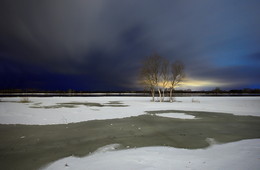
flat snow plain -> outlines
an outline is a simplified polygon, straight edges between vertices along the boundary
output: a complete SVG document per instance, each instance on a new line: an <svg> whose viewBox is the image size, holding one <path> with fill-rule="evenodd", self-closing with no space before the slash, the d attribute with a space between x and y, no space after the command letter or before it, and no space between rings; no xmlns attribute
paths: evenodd
<svg viewBox="0 0 260 170"><path fill-rule="evenodd" d="M146 97L48 97L44 98L32 97L28 99L32 102L30 103L19 103L21 98L2 98L0 104L0 124L36 124L40 125L53 124L60 124L73 123L92 120L100 120L122 118L141 115L147 113L144 111L167 110L202 111L214 112L231 113L237 115L247 115L260 116L260 97L178 97L176 98L177 102L171 103L167 102L163 103L157 102L153 103L148 101L152 98ZM74 108L68 108L64 107L58 108L34 108L32 107L50 106L54 106L58 103L96 103L105 104L111 102L120 101L123 105L127 105L127 107L117 107L105 106L101 107L97 106L92 106L78 105ZM193 98L198 101L200 101L200 103L191 102Z"/></svg>
<svg viewBox="0 0 260 170"><path fill-rule="evenodd" d="M175 99L179 102L169 103L153 103L149 102L150 98L146 97L56 97L36 98L30 97L31 103L19 103L20 98L1 98L0 107L0 124L38 124L38 125L74 123L84 121L121 118L146 114L145 111L166 110L203 111L214 112L231 113L237 115L247 115L260 116L260 97L180 97ZM158 146L132 149L119 150L115 150L116 144L112 144L101 148L96 152L83 158L79 158L72 156L58 160L42 168L47 170L75 169L79 170L84 169L112 169L131 169L140 170L147 169L151 170L158 169L168 170L173 169L254 169L260 169L260 139L251 139L225 144L214 144L207 148L192 150ZM78 105L74 108L63 107L59 108L40 108L43 106L54 106L58 103L67 103L69 102L92 103L100 103L103 107L93 106ZM106 104L110 102L115 102L119 101L124 105L128 107L112 107ZM179 113L178 118L186 119L185 115ZM201 103L192 103L192 98Z"/></svg>

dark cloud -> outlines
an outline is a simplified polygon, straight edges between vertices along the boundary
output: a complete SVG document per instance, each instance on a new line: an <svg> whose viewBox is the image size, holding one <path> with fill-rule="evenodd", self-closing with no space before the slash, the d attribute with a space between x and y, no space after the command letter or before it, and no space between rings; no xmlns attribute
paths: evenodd
<svg viewBox="0 0 260 170"><path fill-rule="evenodd" d="M0 5L0 52L1 66L0 73L4 80L0 84L1 88L13 87L22 88L63 89L70 88L91 90L122 89L136 89L136 77L142 58L156 51L170 60L181 60L185 63L188 76L194 79L228 82L235 88L260 86L259 76L260 68L259 60L260 46L260 23L258 22L260 14L259 8L260 2L256 0L241 1L233 0L227 1L223 0L173 1L163 1L147 0L141 1L133 0L129 1L111 0L73 0L42 0L38 1L28 0L21 1L17 0L1 0Z"/></svg>

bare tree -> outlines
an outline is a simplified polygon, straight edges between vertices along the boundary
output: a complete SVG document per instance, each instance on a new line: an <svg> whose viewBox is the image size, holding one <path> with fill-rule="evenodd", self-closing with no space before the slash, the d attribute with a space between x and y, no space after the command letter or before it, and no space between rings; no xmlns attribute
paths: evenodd
<svg viewBox="0 0 260 170"><path fill-rule="evenodd" d="M166 90L169 83L169 62L168 60L163 58L161 65L161 80L160 80L162 88L162 101L164 101L165 97L165 90Z"/></svg>
<svg viewBox="0 0 260 170"><path fill-rule="evenodd" d="M161 94L159 86L160 76L161 72L160 71L160 67L162 59L162 57L155 53L153 55L149 56L145 59L141 68L141 75L140 73L141 82L146 88L150 89L152 96L152 101L156 101L154 100L155 94L155 88L157 88L161 98Z"/></svg>
<svg viewBox="0 0 260 170"><path fill-rule="evenodd" d="M179 62L181 61L176 61L178 62L174 62L171 66L170 81L170 102L173 102L173 92L176 86L182 81L183 81L183 80L185 76L184 71L184 67L183 63Z"/></svg>
<svg viewBox="0 0 260 170"><path fill-rule="evenodd" d="M153 55L146 57L141 68L140 76L142 85L144 85L146 89L150 89L152 96L152 101L155 101L155 91L158 90L159 96L159 100L160 102L164 101L165 97L165 91L169 86L170 94L170 102L173 102L173 92L175 88L183 79L185 75L184 74L184 65L180 62L176 62L170 65L168 60L155 53ZM162 94L161 92L162 89Z"/></svg>

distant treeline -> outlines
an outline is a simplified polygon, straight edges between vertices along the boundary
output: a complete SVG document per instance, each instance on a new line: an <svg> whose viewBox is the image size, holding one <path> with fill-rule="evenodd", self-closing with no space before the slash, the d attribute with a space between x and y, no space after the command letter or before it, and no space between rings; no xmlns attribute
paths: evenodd
<svg viewBox="0 0 260 170"><path fill-rule="evenodd" d="M129 94L133 93L138 94L145 94L149 95L150 91L139 90L137 91L90 91L72 90L73 89L65 90L46 90L28 89L0 89L0 93L55 93L60 94L65 93L63 94L74 93L78 93L76 94L85 93L89 93L93 94L97 93L101 94L105 93L106 94L112 93L121 94ZM197 91L193 91L189 89L185 90L175 90L174 93L199 93L212 94L231 93L247 93L258 94L260 93L260 89L252 89L248 88L240 89L227 90L223 90L219 88L214 88L216 89L206 91L206 90Z"/></svg>
<svg viewBox="0 0 260 170"><path fill-rule="evenodd" d="M144 91L92 91L76 90L71 89L67 90L45 90L29 89L0 89L0 93L144 93Z"/></svg>

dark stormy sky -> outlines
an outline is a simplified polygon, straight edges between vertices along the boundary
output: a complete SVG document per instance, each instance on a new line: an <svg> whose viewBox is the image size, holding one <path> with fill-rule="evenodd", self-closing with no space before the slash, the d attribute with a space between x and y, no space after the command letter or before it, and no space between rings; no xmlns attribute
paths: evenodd
<svg viewBox="0 0 260 170"><path fill-rule="evenodd" d="M30 88L48 90L64 90L68 89L83 90L131 90L138 89L137 75L140 64L144 57L156 52L172 61L180 60L185 64L187 78L182 88L201 89L211 89L218 87L225 89L244 88L260 88L260 0L254 0L123 0L0 0L0 74L1 78L0 89L15 88L25 89Z"/></svg>

